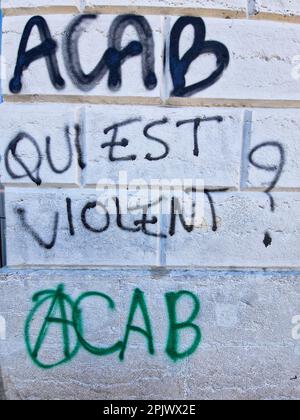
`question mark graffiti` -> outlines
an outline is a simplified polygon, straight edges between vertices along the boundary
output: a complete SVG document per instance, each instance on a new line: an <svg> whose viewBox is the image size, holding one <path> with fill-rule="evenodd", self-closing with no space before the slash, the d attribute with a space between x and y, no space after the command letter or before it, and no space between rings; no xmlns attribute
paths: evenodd
<svg viewBox="0 0 300 420"><path fill-rule="evenodd" d="M270 142L265 142L253 148L249 155L249 161L255 168L269 172L274 172L275 175L272 181L268 187L265 192L268 196L270 200L270 206L271 212L275 213L276 206L274 198L272 192L276 186L280 179L285 165L285 160L286 160L284 147L278 142L272 141L268 141ZM258 151L265 148L269 148L270 147L275 148L278 150L280 157L279 163L274 165L261 164L254 160L254 156ZM272 239L270 234L267 230L265 233L264 243L266 247L270 246L272 243Z"/></svg>

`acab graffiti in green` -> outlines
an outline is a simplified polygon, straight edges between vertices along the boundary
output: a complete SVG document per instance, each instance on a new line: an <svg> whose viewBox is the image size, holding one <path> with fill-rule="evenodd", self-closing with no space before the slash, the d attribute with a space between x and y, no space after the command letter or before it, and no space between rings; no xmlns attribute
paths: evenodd
<svg viewBox="0 0 300 420"><path fill-rule="evenodd" d="M89 299L98 299L103 300L111 311L116 310L114 300L106 294L92 291L81 294L75 302L65 291L65 287L61 284L56 289L40 291L33 296L34 305L25 323L25 339L28 352L34 363L39 367L45 369L50 369L72 360L81 348L96 356L106 356L117 353L120 361L124 361L131 334L137 333L143 336L147 344L147 350L150 355L155 355L155 343L152 324L145 296L139 288L134 290L130 306L128 318L125 328L124 338L109 347L97 347L91 344L85 336L83 325L84 316L83 303ZM189 357L198 349L202 337L200 328L195 322L200 313L201 306L198 297L192 293L187 291L165 293L166 312L168 317L169 329L166 347L166 353L174 362ZM179 301L185 297L192 303L192 311L187 320L179 321L178 312ZM186 349L181 351L181 334L186 329L193 333L193 343ZM136 326L134 321L139 310L142 316L144 327ZM49 358L49 353L58 359L50 362L43 361L43 357L46 352ZM53 331L56 326L56 340L60 339L61 349L58 342L53 342ZM54 350L49 352L49 348ZM39 323L42 318L43 322Z"/></svg>

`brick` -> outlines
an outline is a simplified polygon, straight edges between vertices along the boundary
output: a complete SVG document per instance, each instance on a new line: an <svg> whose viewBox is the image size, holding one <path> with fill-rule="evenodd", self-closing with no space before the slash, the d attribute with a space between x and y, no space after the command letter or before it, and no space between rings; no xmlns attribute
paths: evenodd
<svg viewBox="0 0 300 420"><path fill-rule="evenodd" d="M238 110L217 109L178 108L103 106L92 106L86 108L86 130L88 167L86 171L85 182L90 185L97 184L102 178L108 178L117 183L120 171L127 171L128 180L142 179L148 182L156 178L170 179L203 179L206 186L237 188L239 186L242 137L242 112ZM114 148L114 156L119 158L132 155L137 157L135 161L122 161L110 162L109 157L109 148L102 149L101 145L112 141L112 130L105 136L104 129L131 119L141 119L141 121L119 128L118 137L118 143L124 137L130 141L127 148L119 147ZM155 161L150 161L144 158L150 153L153 158L161 156L165 153L166 148L157 142L147 139L143 133L144 128L156 121L162 121L165 117L169 124L159 125L149 130L149 134L166 142L169 146L169 153L166 158ZM202 122L198 132L199 156L194 156L194 123L185 124L177 128L177 123L181 121L217 117L223 117L223 122L216 121Z"/></svg>
<svg viewBox="0 0 300 420"><path fill-rule="evenodd" d="M7 188L6 193L7 244L8 266L61 266L68 267L81 266L85 267L108 266L154 266L158 263L157 250L158 239L139 233L124 232L116 226L116 215L111 215L109 228L104 233L96 233L86 229L81 220L81 214L84 207L90 202L98 201L99 197L96 190L84 190L66 189L62 190L48 189L44 190L32 189L17 190ZM22 222L20 215L15 211L20 208L25 211L26 222L39 236L44 242L49 244L53 238L56 213L59 215L56 244L50 249L45 249ZM97 230L106 227L106 218L95 209L91 209L86 212L87 223ZM66 198L71 198L72 204L75 235L71 237L66 208ZM123 224L135 228L133 221L142 218L142 214L123 216ZM150 226L149 231L156 233L158 227Z"/></svg>
<svg viewBox="0 0 300 420"><path fill-rule="evenodd" d="M275 204L275 212L271 212L270 201L269 197L263 193L212 193L211 196L214 201L218 227L217 232L212 232L212 215L207 199L203 226L195 229L193 233L186 233L179 222L174 236L166 241L166 266L203 267L235 267L242 268L257 267L295 268L299 267L299 212L300 198L299 193L273 193ZM266 231L272 239L272 244L264 243ZM169 220L165 224L169 226Z"/></svg>
<svg viewBox="0 0 300 420"><path fill-rule="evenodd" d="M53 37L58 43L57 57L60 71L66 83L65 90L56 90L52 85L44 58L31 64L29 69L23 73L23 85L21 94L32 94L51 95L56 94L73 95L80 94L84 95L115 96L135 96L160 97L160 79L162 63L163 41L161 31L162 19L158 16L146 16L152 28L155 45L156 73L158 80L157 87L153 90L147 90L144 85L142 77L141 56L131 58L122 66L122 87L116 92L112 92L108 87L108 79L107 74L99 84L89 92L82 91L74 85L66 71L62 51L62 37L73 17L72 15L47 15L45 17ZM97 65L108 47L108 34L110 26L116 16L111 15L99 16L96 21L88 22L88 30L82 36L80 40L80 57L83 68L88 74ZM24 28L31 16L21 16L17 17L5 17L3 24L3 52L7 66L7 79L3 87L5 93L10 95L9 83L14 73L19 45ZM135 30L131 27L124 36L123 45L138 40ZM34 31L28 46L30 48L40 43L38 32Z"/></svg>
<svg viewBox="0 0 300 420"><path fill-rule="evenodd" d="M244 20L221 20L209 18L205 20L207 32L206 39L221 42L226 46L230 54L230 62L228 67L217 82L209 88L194 94L192 98L204 98L244 100L250 101L261 100L299 100L299 81L291 76L293 67L292 58L299 55L300 45L300 25ZM186 85L189 86L205 79L216 69L214 56L207 56L200 57L192 63L186 77ZM190 48L192 31L187 30L182 36L181 43L182 53ZM177 18L172 18L170 28L175 23ZM171 79L168 86L172 86Z"/></svg>
<svg viewBox="0 0 300 420"><path fill-rule="evenodd" d="M279 144L284 150L285 160L282 174L276 185L275 189L296 188L300 188L299 162L300 150L298 138L300 112L297 110L254 110L252 118L251 140L250 145L249 152L258 149L253 155L253 159L255 164L265 167L278 167L273 171L269 172L258 168L250 164L248 170L249 170L247 187L251 188L259 188L266 189L273 181L280 167L280 153ZM263 147L259 148L260 144L271 143L277 143L277 145Z"/></svg>
<svg viewBox="0 0 300 420"><path fill-rule="evenodd" d="M63 184L78 185L80 181L80 176L75 145L76 135L75 127L78 122L78 107L70 105L58 105L2 104L0 116L0 134L2 139L0 148L1 160L1 182L7 185L23 184L34 186L38 177L43 185L52 184ZM50 164L46 154L46 137L51 137L50 148ZM23 139L17 142L16 157L13 156L13 141L19 137ZM63 173L55 173L50 165L52 161L56 171L67 170ZM39 154L41 154L40 170L35 170L39 164ZM22 163L27 167L28 173L20 164ZM68 126L69 136L65 132ZM31 177L26 174L31 172ZM7 166L5 156L7 156ZM15 178L21 176L24 178ZM16 160L21 160L21 163Z"/></svg>
<svg viewBox="0 0 300 420"><path fill-rule="evenodd" d="M1 343L2 370L7 399L14 399L132 399L154 398L177 399L269 399L299 399L299 388L296 380L292 380L299 370L299 341L292 339L292 318L299 313L299 274L290 272L242 272L192 271L178 270L162 273L159 280L153 277L154 272L130 270L125 271L97 270L88 271L46 270L8 270L1 273L0 289L2 298L1 309L7 321L7 340ZM47 380L45 380L45 371L35 366L26 351L24 339L24 324L33 306L32 296L39 291L53 289L63 282L66 291L74 300L83 292L94 291L105 293L114 300L116 307L114 311L109 310L98 300L85 305L85 331L89 339L97 345L108 345L123 337L133 290L138 287L144 292L152 324L156 352L153 357L148 354L145 339L139 334L131 334L124 362L120 363L117 354L106 357L97 357L81 349L73 361L47 371ZM202 344L191 357L176 363L170 361L165 352L169 324L164 299L165 292L187 290L195 294L201 302L201 313L196 322L202 330ZM225 327L218 324L217 311L220 305L236 308L237 324ZM60 358L62 353L60 336L53 335L52 340L43 344L43 357ZM183 300L178 308L178 313L184 320L190 313L189 300ZM192 330L187 330L180 335L179 346L190 345ZM35 330L37 334L46 314L42 309L35 317ZM136 314L136 324L143 326L140 315Z"/></svg>
<svg viewBox="0 0 300 420"><path fill-rule="evenodd" d="M300 6L298 0L272 0L272 2L265 0L255 0L255 9L256 13L261 14L277 14L287 16L300 16Z"/></svg>

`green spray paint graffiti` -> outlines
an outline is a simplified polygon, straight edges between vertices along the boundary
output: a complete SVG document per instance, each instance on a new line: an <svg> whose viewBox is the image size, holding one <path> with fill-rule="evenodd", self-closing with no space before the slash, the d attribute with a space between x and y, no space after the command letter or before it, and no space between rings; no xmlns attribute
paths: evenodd
<svg viewBox="0 0 300 420"><path fill-rule="evenodd" d="M45 369L50 369L72 360L81 348L96 356L106 356L118 353L120 361L124 361L131 334L138 333L146 340L148 353L155 356L155 343L152 324L145 295L139 288L134 290L130 307L123 340L117 342L110 347L97 347L88 342L83 328L84 312L81 306L89 299L98 299L103 300L113 312L116 308L113 299L106 294L92 291L81 294L75 302L65 291L64 285L59 285L57 289L40 291L33 296L34 305L25 323L25 339L28 352L34 363L39 367ZM169 329L166 348L166 355L175 362L190 356L198 349L202 337L200 328L195 322L200 313L201 306L197 296L187 291L165 293L165 299L169 325ZM178 309L179 303L184 297L190 300L193 306L191 313L186 321L178 321ZM184 350L180 350L181 344L181 333L185 330L189 330L194 334L192 346ZM53 333L55 327L56 336L60 341L62 346L59 350L58 345L53 349L54 341L49 339ZM134 321L139 310L144 324L144 328L134 325ZM46 362L42 360L46 353L58 359ZM38 323L42 319L42 324ZM44 352L47 347L48 351Z"/></svg>
<svg viewBox="0 0 300 420"><path fill-rule="evenodd" d="M67 319L67 306L71 307L71 313L74 313L75 307L74 303L68 295L64 293L64 286L60 285L56 290L47 290L36 293L33 297L33 302L36 302L25 324L25 336L27 349L32 359L39 367L47 369L53 368L73 359L80 349L79 339L75 339L76 343L72 351L70 347L70 328L74 327L73 321ZM50 364L46 364L40 361L40 352L47 336L49 329L52 324L61 325L63 341L63 358ZM35 317L45 304L49 303L49 309L47 313L34 345L32 345L30 338L30 331L31 325ZM55 317L54 315L57 311L58 308L60 312L60 317ZM80 323L80 319L78 316L78 326Z"/></svg>

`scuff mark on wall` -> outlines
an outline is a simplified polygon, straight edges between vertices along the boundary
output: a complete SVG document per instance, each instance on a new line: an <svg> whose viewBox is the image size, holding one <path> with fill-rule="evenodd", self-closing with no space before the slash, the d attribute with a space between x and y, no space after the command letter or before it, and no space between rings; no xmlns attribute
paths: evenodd
<svg viewBox="0 0 300 420"><path fill-rule="evenodd" d="M1 365L0 367L0 400L6 400L6 397L5 392L3 378L2 379Z"/></svg>

